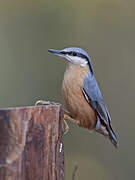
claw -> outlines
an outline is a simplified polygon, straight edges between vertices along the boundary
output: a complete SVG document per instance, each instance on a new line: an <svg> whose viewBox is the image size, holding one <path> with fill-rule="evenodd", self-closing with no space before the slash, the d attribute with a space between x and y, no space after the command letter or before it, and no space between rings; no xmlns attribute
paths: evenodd
<svg viewBox="0 0 135 180"><path fill-rule="evenodd" d="M64 110L64 114L63 121L65 125L65 129L64 134L68 134L67 133L69 130L70 129L67 123L67 120L69 120L73 122L78 125L79 125L79 121L72 118L69 113L68 111Z"/></svg>
<svg viewBox="0 0 135 180"><path fill-rule="evenodd" d="M63 119L63 120L65 127L64 131L64 135L68 133L69 129L70 129L65 119Z"/></svg>
<svg viewBox="0 0 135 180"><path fill-rule="evenodd" d="M38 100L35 104L35 106L42 105L61 105L59 103L51 102L50 101Z"/></svg>
<svg viewBox="0 0 135 180"><path fill-rule="evenodd" d="M44 105L50 105L51 104L50 101L48 101L38 100L35 104L35 106Z"/></svg>

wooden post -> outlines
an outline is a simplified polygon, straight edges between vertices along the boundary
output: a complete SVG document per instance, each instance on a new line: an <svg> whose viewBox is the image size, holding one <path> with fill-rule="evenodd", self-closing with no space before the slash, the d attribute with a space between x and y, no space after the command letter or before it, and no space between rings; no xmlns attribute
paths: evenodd
<svg viewBox="0 0 135 180"><path fill-rule="evenodd" d="M63 115L63 111L60 105L55 104L53 105L40 106L26 107L14 108L0 109L0 180L64 180L64 163L63 126L62 119Z"/></svg>

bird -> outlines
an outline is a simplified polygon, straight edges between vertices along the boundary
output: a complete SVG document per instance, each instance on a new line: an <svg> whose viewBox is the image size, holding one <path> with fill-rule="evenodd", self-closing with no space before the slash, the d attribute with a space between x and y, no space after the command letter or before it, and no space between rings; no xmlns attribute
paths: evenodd
<svg viewBox="0 0 135 180"><path fill-rule="evenodd" d="M65 71L63 80L62 85L62 95L67 111L65 111L64 117L64 121L67 129L69 129L68 125L66 121L68 118L80 127L87 129L90 131L95 131L109 138L112 143L116 148L117 146L117 138L112 128L111 123L111 118L104 102L104 100L98 85L94 72L91 59L87 53L86 51L81 48L73 47L68 47L70 48L65 48L61 50L52 49L48 49L49 52L53 54L61 57L65 59L66 65L66 71Z"/></svg>

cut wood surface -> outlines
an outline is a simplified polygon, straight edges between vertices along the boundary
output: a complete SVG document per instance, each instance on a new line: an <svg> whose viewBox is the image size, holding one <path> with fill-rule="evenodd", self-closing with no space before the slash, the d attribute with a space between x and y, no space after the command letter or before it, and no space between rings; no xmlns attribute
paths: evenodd
<svg viewBox="0 0 135 180"><path fill-rule="evenodd" d="M63 115L63 111L61 105L56 104L52 105L40 106L35 106L15 108L0 109L0 180L64 180L64 160L63 129L63 125L62 121Z"/></svg>

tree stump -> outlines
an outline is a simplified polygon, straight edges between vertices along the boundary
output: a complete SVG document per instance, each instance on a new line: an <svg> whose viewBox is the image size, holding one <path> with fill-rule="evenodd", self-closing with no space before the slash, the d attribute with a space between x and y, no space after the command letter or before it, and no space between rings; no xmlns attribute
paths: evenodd
<svg viewBox="0 0 135 180"><path fill-rule="evenodd" d="M64 180L64 156L63 133L63 125L62 121L63 115L63 111L61 105L54 104L54 105L39 106L21 107L14 108L0 109L0 180Z"/></svg>

